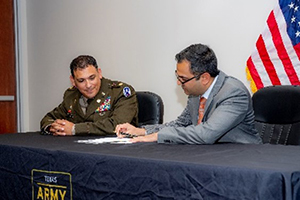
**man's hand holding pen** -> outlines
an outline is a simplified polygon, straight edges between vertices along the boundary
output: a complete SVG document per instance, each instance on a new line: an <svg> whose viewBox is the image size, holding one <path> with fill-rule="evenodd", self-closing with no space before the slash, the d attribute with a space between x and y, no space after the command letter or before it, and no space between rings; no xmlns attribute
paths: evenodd
<svg viewBox="0 0 300 200"><path fill-rule="evenodd" d="M132 137L131 142L135 143L138 142L153 142L157 141L158 133L154 133L149 135L145 135L146 131L145 129L141 128L137 128L128 123L124 123L126 124L121 124L117 125L115 130L117 137L121 138L128 137Z"/></svg>

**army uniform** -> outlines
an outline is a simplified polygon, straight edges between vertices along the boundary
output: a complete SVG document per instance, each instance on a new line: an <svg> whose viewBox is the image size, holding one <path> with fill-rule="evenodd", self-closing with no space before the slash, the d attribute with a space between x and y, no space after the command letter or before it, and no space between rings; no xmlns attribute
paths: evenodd
<svg viewBox="0 0 300 200"><path fill-rule="evenodd" d="M116 125L128 122L135 126L138 126L138 105L135 91L131 86L121 82L116 81L112 81L103 77L101 80L101 86L98 93L86 107L86 113L84 112L82 102L82 95L79 90L74 87L67 89L64 95L63 102L57 107L46 115L41 121L41 129L43 134L49 134L48 127L57 119L65 119L75 124L75 129L74 131L75 135L84 135L89 134L104 135L115 134L114 131Z"/></svg>

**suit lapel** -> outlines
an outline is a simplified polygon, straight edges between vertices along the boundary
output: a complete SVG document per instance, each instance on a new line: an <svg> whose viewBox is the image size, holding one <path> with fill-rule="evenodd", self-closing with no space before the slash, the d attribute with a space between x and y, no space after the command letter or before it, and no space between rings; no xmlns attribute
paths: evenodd
<svg viewBox="0 0 300 200"><path fill-rule="evenodd" d="M101 83L101 87L98 93L88 107L87 110L85 117L85 119L89 118L96 110L98 108L103 104L109 95L108 92L108 83L107 79L103 78L102 77Z"/></svg>
<svg viewBox="0 0 300 200"><path fill-rule="evenodd" d="M199 102L200 97L201 96L189 96L189 99L191 107L189 110L190 110L191 119L193 124L196 125L197 125L198 119Z"/></svg>
<svg viewBox="0 0 300 200"><path fill-rule="evenodd" d="M206 102L204 113L203 121L204 120L205 122L208 114L208 110L209 111L213 110L209 107L211 107L211 104L214 98L218 93L222 86L225 80L226 76L226 74L224 72L220 71L218 78L214 86L213 87L211 92ZM199 110L199 105L198 108ZM199 103L199 100L198 101Z"/></svg>
<svg viewBox="0 0 300 200"><path fill-rule="evenodd" d="M90 104L87 109L86 115L85 117L86 119L95 112L97 108L99 108L102 103L104 102L107 95L108 94L100 91L98 93Z"/></svg>
<svg viewBox="0 0 300 200"><path fill-rule="evenodd" d="M80 106L79 101L80 96L81 98L81 94L77 89L77 93L76 91L72 104L73 109L75 113L83 118L84 116L84 114Z"/></svg>

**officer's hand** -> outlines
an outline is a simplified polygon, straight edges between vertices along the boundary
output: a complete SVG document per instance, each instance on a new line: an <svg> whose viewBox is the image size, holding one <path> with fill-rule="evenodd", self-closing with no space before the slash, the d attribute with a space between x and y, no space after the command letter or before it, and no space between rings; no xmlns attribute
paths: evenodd
<svg viewBox="0 0 300 200"><path fill-rule="evenodd" d="M145 129L141 128L137 128L132 125L128 123L123 123L125 124L121 124L117 125L115 131L117 135L117 137L121 138L125 137L129 135L136 136L141 136L145 135Z"/></svg>
<svg viewBox="0 0 300 200"><path fill-rule="evenodd" d="M51 125L49 130L52 134L56 134L56 132L63 131L64 130L63 126L59 123L58 124L56 119Z"/></svg>
<svg viewBox="0 0 300 200"><path fill-rule="evenodd" d="M53 134L55 136L64 136L68 135L71 136L72 134L72 129L74 125L71 121L70 123L68 120L61 119L63 120L58 119L53 122L55 123L52 123L50 130Z"/></svg>

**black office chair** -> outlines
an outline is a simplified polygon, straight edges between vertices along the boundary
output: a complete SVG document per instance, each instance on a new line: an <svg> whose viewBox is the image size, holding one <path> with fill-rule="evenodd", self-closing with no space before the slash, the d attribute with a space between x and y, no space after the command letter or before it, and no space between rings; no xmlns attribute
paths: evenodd
<svg viewBox="0 0 300 200"><path fill-rule="evenodd" d="M276 144L291 145L300 145L300 86L295 86L285 85L283 86L271 86L263 88L254 93L252 97L255 116L255 125L264 143Z"/></svg>
<svg viewBox="0 0 300 200"><path fill-rule="evenodd" d="M163 122L164 108L163 102L160 96L154 93L146 91L137 91L136 94L137 94L138 106L138 112L139 126L155 124L162 124Z"/></svg>

